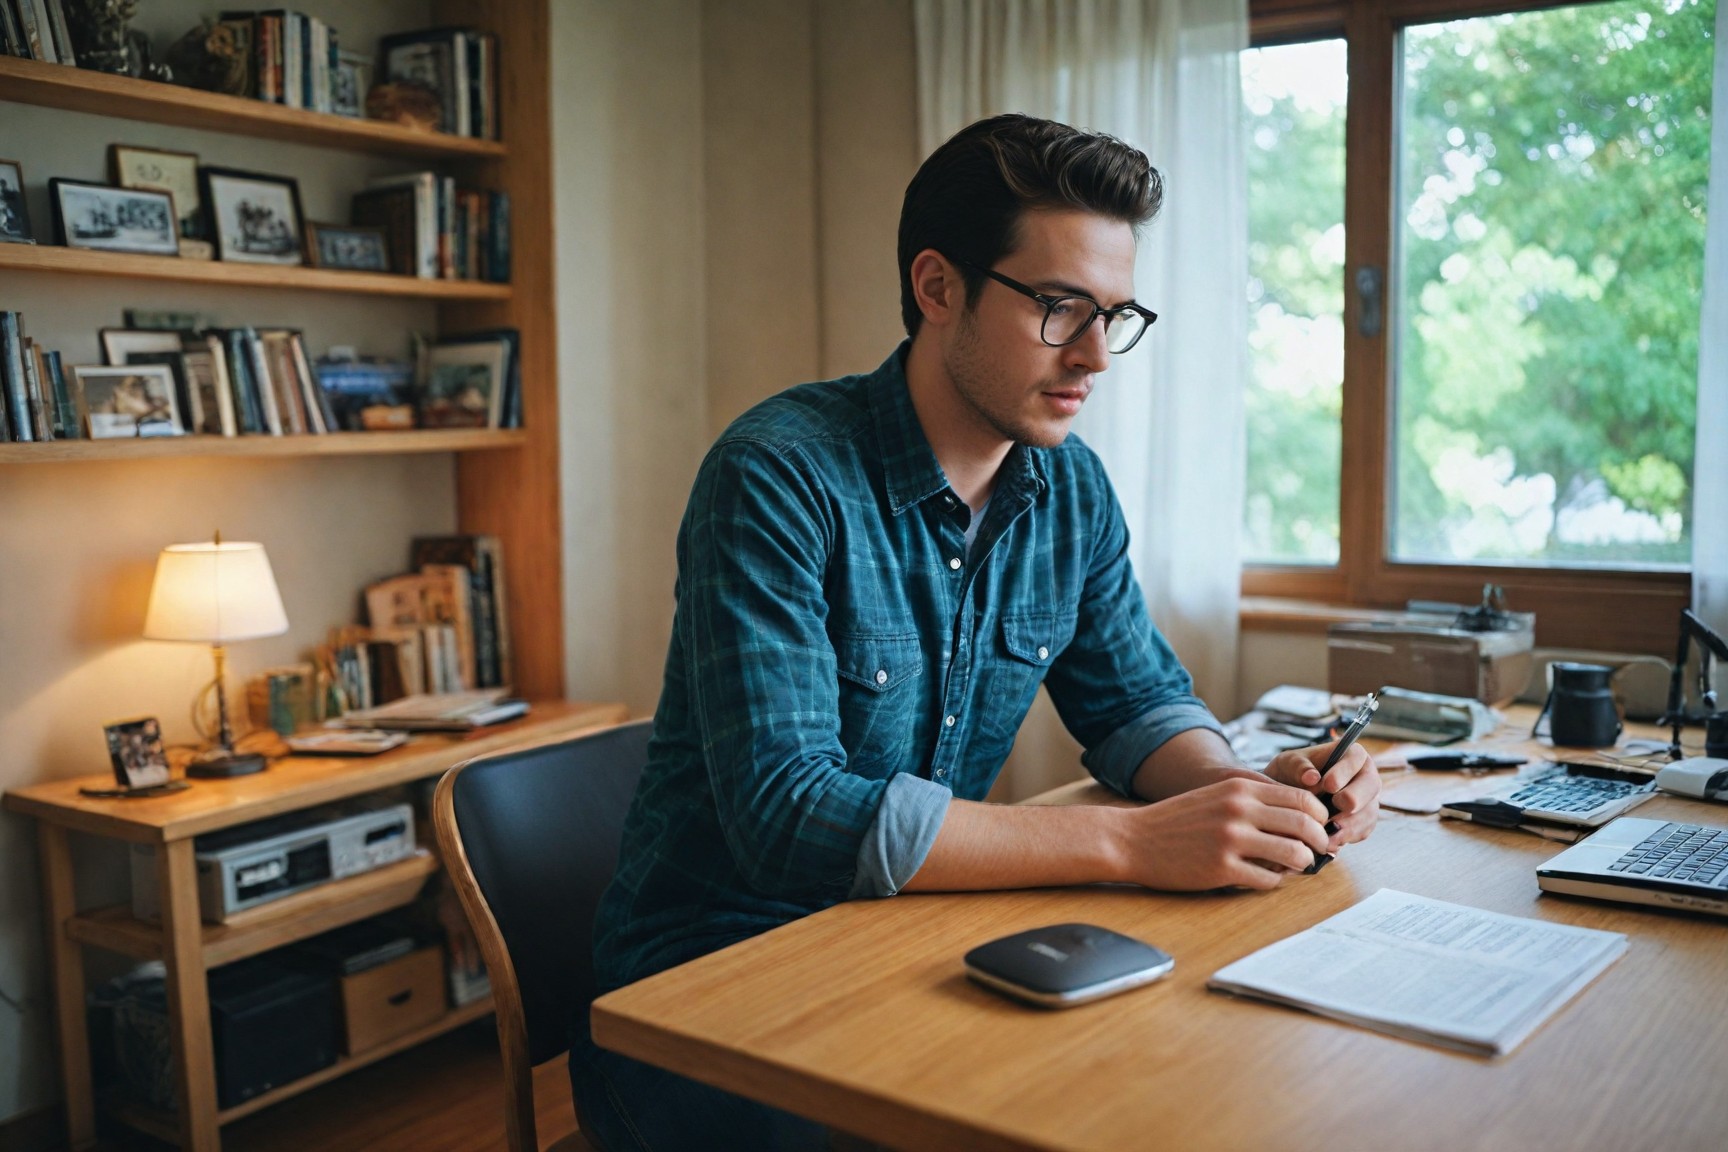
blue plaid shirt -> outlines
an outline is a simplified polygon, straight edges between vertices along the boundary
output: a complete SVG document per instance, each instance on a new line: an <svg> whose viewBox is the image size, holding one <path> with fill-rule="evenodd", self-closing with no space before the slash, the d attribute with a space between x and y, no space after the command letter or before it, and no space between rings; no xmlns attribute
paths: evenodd
<svg viewBox="0 0 1728 1152"><path fill-rule="evenodd" d="M1143 758L1180 731L1218 724L1191 691L1191 680L1152 623L1129 563L1124 519L1098 457L1073 435L1057 449L1012 448L970 549L965 539L971 513L951 489L917 421L904 378L904 344L873 373L795 387L740 416L711 449L698 473L678 538L677 609L648 763L625 823L618 870L596 917L596 968L601 990L610 990L852 897L892 895L919 870L953 796L979 801L991 787L1042 681L1097 780L1125 796Z"/></svg>

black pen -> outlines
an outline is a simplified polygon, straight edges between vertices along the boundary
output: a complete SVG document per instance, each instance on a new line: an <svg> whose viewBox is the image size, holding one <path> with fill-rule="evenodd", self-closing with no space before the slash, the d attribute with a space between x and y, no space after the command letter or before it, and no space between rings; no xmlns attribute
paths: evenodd
<svg viewBox="0 0 1728 1152"><path fill-rule="evenodd" d="M1378 705L1378 695L1371 692L1356 713L1320 770L1321 778L1338 763L1370 723ZM1304 874L1315 874L1334 858L1331 854L1316 853L1314 863L1304 870ZM1337 810L1329 793L1319 793L1319 797L1325 805L1329 815L1337 815Z"/></svg>

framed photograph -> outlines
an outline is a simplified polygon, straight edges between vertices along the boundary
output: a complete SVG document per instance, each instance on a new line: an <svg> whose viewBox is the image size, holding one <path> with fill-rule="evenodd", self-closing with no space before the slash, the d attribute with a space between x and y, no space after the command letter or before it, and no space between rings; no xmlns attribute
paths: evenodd
<svg viewBox="0 0 1728 1152"><path fill-rule="evenodd" d="M121 188L165 191L171 196L181 238L202 238L204 226L198 178L198 158L195 154L116 144L110 146L111 179Z"/></svg>
<svg viewBox="0 0 1728 1152"><path fill-rule="evenodd" d="M172 199L166 192L138 189L125 189L58 178L50 179L50 200L53 208L56 241L69 247L104 251L176 256L180 253Z"/></svg>
<svg viewBox="0 0 1728 1152"><path fill-rule="evenodd" d="M84 418L90 439L147 437L180 435L183 429L176 401L174 376L169 367L160 364L74 367L74 400Z"/></svg>
<svg viewBox="0 0 1728 1152"><path fill-rule="evenodd" d="M169 767L158 720L154 716L105 725L104 730L112 766L118 784L126 790L158 787L169 782Z"/></svg>
<svg viewBox="0 0 1728 1152"><path fill-rule="evenodd" d="M182 348L182 337L178 331L155 330L142 330L130 328L101 328L99 334L106 365L113 366L125 365L131 353L154 353L179 352Z"/></svg>
<svg viewBox="0 0 1728 1152"><path fill-rule="evenodd" d="M34 244L34 240L29 226L21 164L15 161L0 160L0 242Z"/></svg>
<svg viewBox="0 0 1728 1152"><path fill-rule="evenodd" d="M202 198L219 260L284 265L303 264L302 216L297 182L291 178L217 168L199 168Z"/></svg>
<svg viewBox="0 0 1728 1152"><path fill-rule="evenodd" d="M305 225L308 261L314 267L379 272L390 272L388 244L386 230L379 226L321 224L309 222Z"/></svg>
<svg viewBox="0 0 1728 1152"><path fill-rule="evenodd" d="M508 346L501 342L439 344L429 349L426 379L420 405L422 427L499 427L508 360Z"/></svg>
<svg viewBox="0 0 1728 1152"><path fill-rule="evenodd" d="M331 87L332 110L335 114L363 118L366 98L371 86L373 60L366 54L340 49Z"/></svg>

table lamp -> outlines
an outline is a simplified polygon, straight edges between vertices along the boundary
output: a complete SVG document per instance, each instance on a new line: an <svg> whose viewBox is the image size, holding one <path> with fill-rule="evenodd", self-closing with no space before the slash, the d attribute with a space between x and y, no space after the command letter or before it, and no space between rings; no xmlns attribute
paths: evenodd
<svg viewBox="0 0 1728 1152"><path fill-rule="evenodd" d="M256 542L222 542L219 531L211 543L169 545L159 556L144 627L145 638L212 644L215 676L193 703L194 726L213 746L193 759L185 771L190 777L217 778L245 775L262 770L267 764L262 755L238 753L234 750L225 693L225 643L283 634L289 625L264 547ZM210 692L215 691L219 729L212 735L199 720Z"/></svg>

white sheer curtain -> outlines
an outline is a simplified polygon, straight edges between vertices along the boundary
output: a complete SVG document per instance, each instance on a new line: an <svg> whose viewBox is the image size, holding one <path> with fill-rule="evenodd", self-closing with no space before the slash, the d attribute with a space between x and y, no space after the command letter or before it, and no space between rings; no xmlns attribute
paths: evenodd
<svg viewBox="0 0 1728 1152"><path fill-rule="evenodd" d="M1719 0L1716 12L1712 148L1707 213L1708 224L1700 341L1693 521L1693 605L1720 632L1728 635L1728 43L1728 4Z"/></svg>
<svg viewBox="0 0 1728 1152"><path fill-rule="evenodd" d="M1247 222L1238 61L1248 37L1246 0L918 0L915 10L921 145L925 155L966 124L985 116L1017 111L1111 133L1144 150L1165 178L1164 210L1141 239L1135 295L1161 317L1139 347L1113 364L1077 421L1076 431L1104 458L1132 532L1134 564L1156 621L1194 676L1199 693L1224 716L1235 704L1240 565L1238 537L1244 486L1244 395L1248 373L1245 302Z"/></svg>

